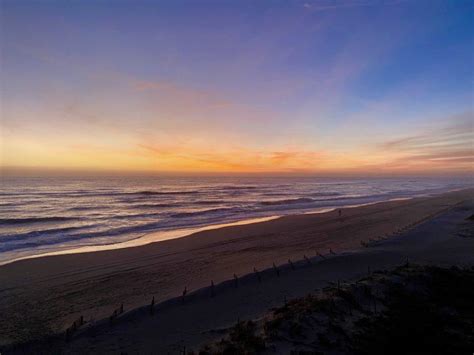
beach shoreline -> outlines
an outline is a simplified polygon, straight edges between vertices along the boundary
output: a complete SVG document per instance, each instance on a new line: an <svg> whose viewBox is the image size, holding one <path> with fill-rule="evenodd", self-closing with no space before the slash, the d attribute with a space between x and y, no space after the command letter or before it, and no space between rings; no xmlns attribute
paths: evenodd
<svg viewBox="0 0 474 355"><path fill-rule="evenodd" d="M80 246L71 248L67 247L58 250L41 252L37 254L23 256L19 256L15 258L2 261L0 259L0 267L12 263L23 260L39 258L53 256L96 252L137 247L179 238L189 237L197 233L212 230L235 226L246 225L273 220L289 216L318 214L330 212L340 209L353 208L367 206L387 202L409 200L418 197L411 197L407 198L395 198L384 201L379 201L353 205L349 205L327 208L323 208L302 213L283 215L278 215L245 219L227 223L217 224L212 224L200 227L151 232L145 234L136 238L122 242L113 242L109 244Z"/></svg>
<svg viewBox="0 0 474 355"><path fill-rule="evenodd" d="M6 265L12 263L23 260L39 258L53 256L96 252L137 247L179 238L187 237L200 232L232 226L245 225L264 221L268 221L279 218L282 216L272 216L266 217L249 219L228 223L209 225L203 227L189 228L165 231L150 232L136 238L122 242L113 242L109 244L81 246L52 251L47 251L34 255L29 255L4 261L0 261L0 266Z"/></svg>
<svg viewBox="0 0 474 355"><path fill-rule="evenodd" d="M106 244L77 246L75 247L66 246L56 250L48 251L48 249L39 249L37 254L30 254L30 251L25 255L19 254L15 257L10 257L4 260L0 259L0 267L15 262L23 260L52 256L95 252L137 247L173 239L188 237L201 232L228 227L251 224L269 221L289 216L318 214L330 212L340 209L354 208L395 201L404 201L419 198L430 197L446 193L459 191L465 189L452 189L444 192L432 195L416 195L409 197L390 198L386 200L369 202L358 204L352 204L330 207L323 207L313 210L292 214L279 214L268 216L243 219L230 222L212 224L196 227L181 228L168 230L148 232L142 235L132 239L120 242L113 242Z"/></svg>
<svg viewBox="0 0 474 355"><path fill-rule="evenodd" d="M80 315L97 320L107 317L117 305L124 304L127 309L133 309L147 303L152 295L160 302L180 295L184 287L191 291L207 286L211 281L216 284L229 279L234 274L240 276L271 267L273 261L277 265L313 256L317 253L326 254L331 250L336 253L359 248L362 241L396 233L406 227L450 208L463 201L473 200L473 189L442 194L437 196L379 203L367 206L343 209L342 218L334 211L325 213L287 216L269 221L205 231L186 237L130 248L88 253L53 256L18 261L0 267L0 280L3 296L0 302L0 313L5 315L0 345L21 341L21 334L17 331L23 327L28 330L29 337L43 337L47 333L57 333L63 331Z"/></svg>
<svg viewBox="0 0 474 355"><path fill-rule="evenodd" d="M0 247L0 265L23 259L65 254L100 251L138 246L164 240L184 237L197 232L227 226L252 223L290 215L320 213L339 208L346 208L419 197L426 197L473 186L467 180L423 179L360 179L343 178L335 179L282 178L208 179L168 179L160 180L145 178L107 181L91 177L85 180L77 179L30 180L21 178L6 181L0 192L2 196L0 227L2 243Z"/></svg>

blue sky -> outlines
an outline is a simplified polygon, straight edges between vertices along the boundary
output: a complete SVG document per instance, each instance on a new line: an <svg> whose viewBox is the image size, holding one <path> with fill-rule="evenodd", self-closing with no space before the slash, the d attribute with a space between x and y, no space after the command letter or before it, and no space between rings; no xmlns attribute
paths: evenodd
<svg viewBox="0 0 474 355"><path fill-rule="evenodd" d="M172 171L305 172L437 172L450 173L472 171L473 27L473 3L469 1L370 1L2 1L1 32L2 166ZM403 143L417 141L416 148Z"/></svg>

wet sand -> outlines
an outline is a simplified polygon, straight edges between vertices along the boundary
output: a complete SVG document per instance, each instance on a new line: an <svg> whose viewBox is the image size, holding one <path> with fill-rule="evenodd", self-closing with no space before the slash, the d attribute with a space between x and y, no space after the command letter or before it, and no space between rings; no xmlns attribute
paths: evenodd
<svg viewBox="0 0 474 355"><path fill-rule="evenodd" d="M271 267L273 262L278 265L302 259L304 254L311 258L317 253L328 254L330 248L337 253L360 248L360 242L394 233L405 227L422 222L463 202L473 201L474 190L465 190L427 198L388 202L343 210L340 218L337 211L319 214L289 216L270 221L248 225L228 227L197 233L188 237L160 242L138 247L89 253L54 256L19 261L0 267L0 312L3 320L0 325L0 345L43 337L48 334L62 332L82 314L87 321L99 320L107 317L123 303L125 311L148 304L153 295L157 303L181 294L184 287L191 291L210 285L211 279L215 284L233 278L234 273L240 276L253 272L254 268L261 270ZM344 267L352 269L350 259L341 262ZM201 312L212 320L208 309L203 308ZM387 256L379 256L381 261L392 260ZM332 278L329 270L324 279ZM360 271L358 267L354 267L353 272ZM196 324L196 331L202 328Z"/></svg>

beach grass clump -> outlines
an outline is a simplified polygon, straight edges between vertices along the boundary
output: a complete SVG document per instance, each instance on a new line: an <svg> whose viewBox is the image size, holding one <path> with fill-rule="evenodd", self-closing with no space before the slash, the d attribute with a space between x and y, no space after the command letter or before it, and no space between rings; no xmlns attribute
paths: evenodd
<svg viewBox="0 0 474 355"><path fill-rule="evenodd" d="M327 287L315 294L286 302L284 306L273 309L257 323L251 322L239 322L230 332L227 338L213 345L215 351L208 354L250 354L262 352L269 353L299 353L398 354L408 353L417 354L455 354L472 353L474 346L474 267L461 269L457 267L445 268L405 264L389 272L373 273L372 277L349 284Z"/></svg>
<svg viewBox="0 0 474 355"><path fill-rule="evenodd" d="M264 338L256 333L257 327L253 321L239 321L236 325L231 328L229 332L229 336L216 343L203 347L198 354L203 355L224 354L222 355L241 354L254 354L262 351L266 348Z"/></svg>
<svg viewBox="0 0 474 355"><path fill-rule="evenodd" d="M391 288L386 292L386 301L387 307L383 313L361 319L355 323L356 329L351 338L351 349L354 354L398 354L402 353L425 354L459 354L472 352L474 345L474 306L472 302L474 298L474 271L470 269L427 267L413 267L405 269L407 278L405 284L392 284Z"/></svg>
<svg viewBox="0 0 474 355"><path fill-rule="evenodd" d="M356 309L360 309L360 305L357 300L356 296L353 291L354 290L348 289L338 289L336 292L336 296L343 300L349 307Z"/></svg>
<svg viewBox="0 0 474 355"><path fill-rule="evenodd" d="M273 347L274 342L286 342L290 341L294 344L298 344L298 352L314 351L314 347L323 342L327 348L335 348L340 341L340 336L345 337L345 330L339 325L342 312L331 295L321 293L319 294L311 294L305 297L288 302L284 307L274 309L272 313L267 317L263 323L264 336L267 343Z"/></svg>

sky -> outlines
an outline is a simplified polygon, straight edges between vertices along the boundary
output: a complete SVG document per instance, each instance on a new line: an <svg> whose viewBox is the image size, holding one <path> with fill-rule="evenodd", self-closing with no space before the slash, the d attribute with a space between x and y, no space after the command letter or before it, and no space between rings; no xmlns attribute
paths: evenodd
<svg viewBox="0 0 474 355"><path fill-rule="evenodd" d="M129 172L322 174L470 174L474 172L473 1L401 0L337 0L185 1L103 0L23 1L1 0L0 5L0 120L0 165L2 171L46 169Z"/></svg>

